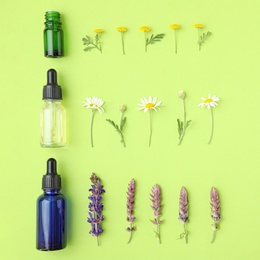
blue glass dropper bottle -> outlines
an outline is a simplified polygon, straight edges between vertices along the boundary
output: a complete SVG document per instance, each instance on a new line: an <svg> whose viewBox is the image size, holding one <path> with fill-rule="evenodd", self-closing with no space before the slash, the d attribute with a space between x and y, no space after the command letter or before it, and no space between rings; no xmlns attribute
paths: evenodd
<svg viewBox="0 0 260 260"><path fill-rule="evenodd" d="M44 193L38 197L37 204L37 236L36 247L38 250L47 251L58 250L62 249L66 247L67 240L66 219L66 199L64 195L60 193L61 185L61 177L57 174L56 167L56 159L50 158L47 162L47 173L43 176L42 181L42 188Z"/></svg>

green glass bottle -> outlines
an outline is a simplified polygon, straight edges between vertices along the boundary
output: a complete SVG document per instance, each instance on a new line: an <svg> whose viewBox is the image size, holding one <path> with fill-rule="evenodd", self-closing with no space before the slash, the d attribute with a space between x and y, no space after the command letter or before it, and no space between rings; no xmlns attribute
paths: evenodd
<svg viewBox="0 0 260 260"><path fill-rule="evenodd" d="M56 11L47 11L45 14L45 19L46 19L45 23L44 36L44 53L45 57L47 57L56 58L64 56L64 39L62 27L62 23L60 21L60 13Z"/></svg>

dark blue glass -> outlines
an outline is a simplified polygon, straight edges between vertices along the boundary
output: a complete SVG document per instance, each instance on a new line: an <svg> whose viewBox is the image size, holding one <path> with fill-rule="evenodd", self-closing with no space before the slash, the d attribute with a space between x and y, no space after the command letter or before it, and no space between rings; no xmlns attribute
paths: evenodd
<svg viewBox="0 0 260 260"><path fill-rule="evenodd" d="M66 247L67 240L66 215L66 202L65 195L61 194L59 190L44 190L44 194L39 197L37 201L37 244L36 246L38 250L49 251L62 249Z"/></svg>

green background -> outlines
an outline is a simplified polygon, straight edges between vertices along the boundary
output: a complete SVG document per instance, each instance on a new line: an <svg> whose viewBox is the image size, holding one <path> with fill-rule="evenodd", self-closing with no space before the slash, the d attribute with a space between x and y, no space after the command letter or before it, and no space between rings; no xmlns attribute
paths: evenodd
<svg viewBox="0 0 260 260"><path fill-rule="evenodd" d="M180 259L224 259L259 259L259 169L258 148L260 144L259 131L259 120L260 80L258 71L260 62L259 41L260 3L256 0L241 2L218 0L184 0L82 1L54 0L36 1L1 1L0 55L1 119L0 137L1 149L1 160L0 260L23 259L29 260L40 259ZM40 252L35 249L36 198L41 194L41 179L45 171L46 160L51 157L57 158L58 170L63 180L63 193L67 196L69 205L68 231L68 245L66 249L54 252ZM46 81L46 71L51 68L57 69L59 83L63 88L67 119L68 147L59 149L44 149L39 146L39 110L42 104L41 98L42 88ZM95 239L88 234L90 227L87 221L91 172L96 172L102 179L106 192L104 196L104 232L101 238L101 247L97 247ZM46 10L58 10L62 15L63 28L65 33L65 57L60 59L48 59L43 56L43 44L44 14ZM149 199L150 188L157 182L161 187L163 195L163 223L161 227L161 246L157 243L150 220L153 216ZM126 188L132 177L136 179L137 187L135 212L137 229L131 243L127 244L128 238L126 216ZM140 98L149 95L156 96L164 102L161 111L154 113L152 147L148 147L149 115L135 110ZM184 184L189 194L189 244L177 239L183 228L178 221L179 190ZM214 244L209 243L212 237L209 192L213 185L219 190L221 200L222 222ZM94 148L90 148L89 129L91 111L82 108L82 100L94 95L104 99L106 112L102 115L97 114L94 123ZM176 94L183 88L187 93L187 118L192 120L181 147L177 145L178 138L176 118L181 117L181 101ZM222 98L214 112L215 120L215 131L211 145L207 144L209 133L209 111L198 107L201 97L205 97L209 92ZM106 31L102 34L103 55L94 49L90 54L83 51L82 38L87 34L93 36L93 28L102 28ZM119 136L104 119L119 120L119 104L125 104L127 121L125 131L126 149L119 142ZM151 26L153 33L166 33L162 42L149 47L145 54L142 32L138 28L143 25ZM197 42L197 30L191 26L195 23L204 23L206 27L203 32L210 30L213 34L199 52ZM183 27L178 32L178 55L174 53L174 34L168 26L177 22ZM119 26L126 26L128 30L125 35L126 56L122 55L120 34L114 29Z"/></svg>

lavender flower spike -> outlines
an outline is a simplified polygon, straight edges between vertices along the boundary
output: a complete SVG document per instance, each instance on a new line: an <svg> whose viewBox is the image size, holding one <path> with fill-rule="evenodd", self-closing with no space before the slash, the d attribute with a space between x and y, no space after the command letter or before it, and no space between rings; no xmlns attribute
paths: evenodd
<svg viewBox="0 0 260 260"><path fill-rule="evenodd" d="M102 201L102 195L105 191L102 186L100 178L94 173L92 173L92 175L90 179L93 184L92 184L90 189L89 190L92 194L88 197L90 201L89 206L89 217L87 221L91 224L91 229L89 233L93 236L97 236L97 243L99 247L99 237L103 232L103 230L101 226L101 222L104 220L104 216L102 215L103 205L101 201Z"/></svg>
<svg viewBox="0 0 260 260"><path fill-rule="evenodd" d="M128 243L130 243L132 238L132 232L136 230L136 228L132 226L134 221L136 220L136 217L132 214L134 214L134 208L135 200L134 202L135 196L135 190L136 184L134 179L132 179L128 185L127 198L127 205L126 203L127 209L127 220L130 224L130 227L126 227L128 228L126 230L130 232L130 237Z"/></svg>
<svg viewBox="0 0 260 260"><path fill-rule="evenodd" d="M163 205L161 205L161 190L159 185L157 184L155 184L152 188L152 194L150 194L150 199L152 203L151 208L153 209L154 213L154 220L151 220L152 223L156 225L156 229L155 233L159 243L161 243L159 226L162 224L163 220L160 220L161 212Z"/></svg>
<svg viewBox="0 0 260 260"><path fill-rule="evenodd" d="M218 191L217 192L216 188L212 187L210 192L211 206L211 216L214 222L214 224L212 224L213 234L212 240L211 243L213 243L215 239L216 233L216 232L219 228L219 223L221 219L220 214L220 201Z"/></svg>
<svg viewBox="0 0 260 260"><path fill-rule="evenodd" d="M188 220L188 197L187 192L185 188L186 187L182 187L180 192L179 205L179 220L181 224L183 224L184 231L180 236L180 238L185 238L185 242L188 243L187 239L188 231L186 229L186 224Z"/></svg>

